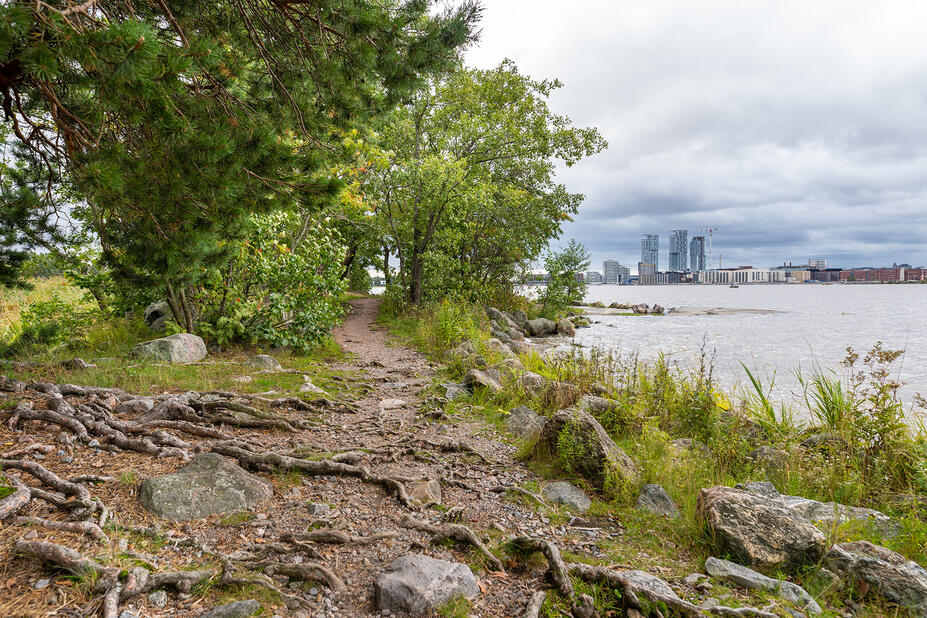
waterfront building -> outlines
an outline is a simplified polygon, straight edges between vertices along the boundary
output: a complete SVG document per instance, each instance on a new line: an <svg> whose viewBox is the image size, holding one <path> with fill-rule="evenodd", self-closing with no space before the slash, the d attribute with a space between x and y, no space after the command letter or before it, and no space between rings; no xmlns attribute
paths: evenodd
<svg viewBox="0 0 927 618"><path fill-rule="evenodd" d="M638 262L638 283L641 285L651 285L656 284L656 264L654 263Z"/></svg>
<svg viewBox="0 0 927 618"><path fill-rule="evenodd" d="M641 258L640 262L646 264L653 264L656 269L659 263L659 236L648 234L641 237Z"/></svg>
<svg viewBox="0 0 927 618"><path fill-rule="evenodd" d="M627 283L630 277L630 269L622 265L616 260L603 260L603 272L604 282L607 284L623 284Z"/></svg>
<svg viewBox="0 0 927 618"><path fill-rule="evenodd" d="M847 282L876 282L887 283L891 282L906 281L905 269L900 267L882 268L867 267L865 268L847 269L840 271L840 281Z"/></svg>
<svg viewBox="0 0 927 618"><path fill-rule="evenodd" d="M757 269L750 266L741 266L736 268L718 269L712 269L698 273L698 278L700 283L732 285L759 283L786 283L785 271L770 269Z"/></svg>
<svg viewBox="0 0 927 618"><path fill-rule="evenodd" d="M826 270L827 266L826 265L826 259L809 259L808 265L810 270Z"/></svg>
<svg viewBox="0 0 927 618"><path fill-rule="evenodd" d="M706 249L704 236L693 236L690 245L690 269L693 273L701 271L706 269L705 252Z"/></svg>
<svg viewBox="0 0 927 618"><path fill-rule="evenodd" d="M678 271L668 271L664 272L660 272L656 273L656 283L660 285L678 284L687 283L688 279L686 273Z"/></svg>
<svg viewBox="0 0 927 618"><path fill-rule="evenodd" d="M602 273L595 271L589 271L585 273L585 282L592 284L598 284L604 282L604 278Z"/></svg>
<svg viewBox="0 0 927 618"><path fill-rule="evenodd" d="M673 230L670 237L669 271L685 272L688 268L687 259L687 253L688 249L687 242L687 230L682 229L680 230Z"/></svg>
<svg viewBox="0 0 927 618"><path fill-rule="evenodd" d="M815 270L811 272L811 278L813 281L824 282L839 282L841 279L841 275L842 269L838 268L828 268L821 270Z"/></svg>
<svg viewBox="0 0 927 618"><path fill-rule="evenodd" d="M923 281L927 280L927 268L905 268L904 279L906 281Z"/></svg>

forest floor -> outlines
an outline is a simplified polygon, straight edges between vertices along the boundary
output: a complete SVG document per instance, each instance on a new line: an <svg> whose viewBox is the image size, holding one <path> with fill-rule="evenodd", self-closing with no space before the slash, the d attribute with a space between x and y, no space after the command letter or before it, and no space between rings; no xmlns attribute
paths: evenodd
<svg viewBox="0 0 927 618"><path fill-rule="evenodd" d="M52 569L35 558L15 553L13 546L20 538L52 541L71 548L105 566L127 569L140 564L154 572L211 568L217 573L188 592L170 591L165 607L157 607L147 593L127 598L118 608L142 616L195 616L221 603L252 597L262 602L264 616L378 616L373 583L393 559L408 553L421 553L470 565L482 589L469 608L471 616L519 616L534 593L545 586L545 561L493 564L467 543L430 542L434 534L409 527L409 516L439 527L456 521L469 527L492 549L514 535L537 535L550 540L577 558L599 563L608 560L596 544L621 535L621 525L606 515L580 520L557 508L542 508L529 494L504 490L511 485L537 492L539 478L516 459L516 445L481 416L446 407L436 394L439 368L417 352L392 340L376 322L379 300L367 298L352 301L352 311L334 334L344 353L326 364L326 376L293 369L279 373L290 380L299 373L326 387L331 397L346 403L311 411L279 410L280 415L301 426L293 430L221 426L217 428L257 452L298 453L304 460L317 461L350 451L374 476L401 479L410 488L418 478L441 483L440 504L405 505L381 485L350 476L289 471L257 472L274 486L274 496L249 511L178 523L160 521L141 506L138 494L143 479L173 472L185 465L183 458L156 456L127 450L105 452L62 435L62 427L39 421L24 422L15 430L0 424L0 450L9 452L42 445L33 458L63 479L91 473L107 479L89 485L90 495L101 500L111 514L104 541L23 521L3 524L0 530L0 615L98 615L102 601L90 580ZM347 534L340 541L298 544L276 558L283 563L315 562L328 568L346 584L340 593L312 581L289 580L278 575L270 579L289 599L270 591L266 585L240 583L255 575L253 560L224 565L240 579L233 585L218 576L227 557L242 550L267 557L286 535L326 529ZM274 377L240 364L222 361L223 383L209 382L216 390L233 391L236 386L262 384ZM44 394L29 389L16 393L0 393L0 410L6 420L16 402L30 401L36 409L44 409ZM64 522L63 513L34 498L19 514ZM192 452L209 452L215 441L206 437L182 435ZM79 372L54 376L60 384L89 374ZM468 615L465 607L447 607L444 616ZM106 385L118 380L110 370L101 380ZM261 396L277 397L281 389L272 389ZM21 472L21 478L34 486L36 480ZM289 381L283 390L292 392L297 387Z"/></svg>

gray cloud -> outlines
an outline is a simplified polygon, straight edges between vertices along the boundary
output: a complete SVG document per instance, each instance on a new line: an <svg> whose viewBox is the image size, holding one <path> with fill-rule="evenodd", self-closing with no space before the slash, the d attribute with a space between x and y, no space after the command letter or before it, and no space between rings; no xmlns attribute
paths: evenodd
<svg viewBox="0 0 927 618"><path fill-rule="evenodd" d="M666 267L669 229L716 226L715 254L723 253L725 263L767 265L822 256L839 266L927 262L927 48L922 43L927 4L897 1L700 0L696 2L653 0L555 2L547 0L489 0L481 45L470 53L470 63L487 68L510 56L532 77L559 77L566 86L553 96L552 106L581 124L598 126L611 144L608 151L559 174L569 188L588 196L575 221L566 227L566 237L576 237L590 247L594 263L611 256L633 265L639 258L639 235L660 232L662 267Z"/></svg>

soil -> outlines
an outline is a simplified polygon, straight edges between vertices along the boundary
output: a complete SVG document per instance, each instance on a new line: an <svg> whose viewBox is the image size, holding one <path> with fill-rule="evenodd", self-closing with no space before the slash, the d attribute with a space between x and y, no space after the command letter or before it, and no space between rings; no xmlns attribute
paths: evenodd
<svg viewBox="0 0 927 618"><path fill-rule="evenodd" d="M62 477L91 473L115 478L90 487L91 494L104 502L121 525L155 527L197 540L193 547L154 543L137 534L121 535L109 527L110 545L70 533L6 523L0 529L0 615L97 615L100 601L79 579L51 571L35 559L13 555L12 544L25 534L63 544L102 562L124 566L142 563L159 571L196 568L211 562L202 548L226 554L271 543L285 534L325 528L359 537L394 531L397 536L367 544L315 545L321 558L312 559L332 569L347 584L347 591L338 594L317 583L291 582L277 575L277 586L306 598L303 607L288 607L256 586L247 589L209 585L186 595L170 589L166 607L156 608L144 593L119 606L140 616L195 616L223 601L253 597L261 599L266 616L379 616L374 597L374 580L392 560L411 551L468 564L477 575L482 593L473 600L472 616L520 616L534 591L545 587L543 563L529 568L507 561L506 572L493 571L469 544L430 543L431 535L399 525L406 515L444 526L450 508L492 548L511 535L536 534L555 541L560 547L591 558L601 556L594 543L616 532L616 527L601 521L597 532L589 522L576 522L577 529L551 522L529 497L491 490L501 485L519 485L540 480L515 458L515 447L491 425L476 416L448 415L431 387L438 368L415 351L397 343L375 324L379 300L362 299L352 302L352 310L334 336L347 355L331 367L347 376L348 391L355 393L351 410L333 408L321 414L291 410L278 411L289 418L309 421L310 427L291 433L275 430L226 427L222 429L261 451L310 453L317 459L349 451L363 451L361 464L377 475L438 480L442 486L442 503L412 510L377 485L352 477L258 473L274 484L274 498L237 517L219 517L183 523L161 522L142 508L138 500L138 484L145 478L175 471L185 464L180 458L158 458L134 452L107 453L75 442L64 451L43 456L40 463ZM60 427L32 420L15 432L0 424L0 450L9 451L35 443L59 447ZM64 514L37 499L18 514L65 520ZM208 452L211 440L180 434L193 448ZM298 553L277 557L280 562L311 560ZM313 516L309 504L326 504L330 510ZM42 409L42 397L28 390L24 396ZM52 583L38 591L36 583L48 577ZM453 452L452 445L474 451ZM0 392L0 403L11 395ZM38 483L22 473L23 481Z"/></svg>

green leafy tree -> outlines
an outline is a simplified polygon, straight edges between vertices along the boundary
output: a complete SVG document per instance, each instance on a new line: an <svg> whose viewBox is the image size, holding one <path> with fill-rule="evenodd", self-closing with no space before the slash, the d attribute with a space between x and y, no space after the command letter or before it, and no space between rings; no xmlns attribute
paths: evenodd
<svg viewBox="0 0 927 618"><path fill-rule="evenodd" d="M550 110L546 100L560 82L523 77L510 60L491 70L456 70L417 94L412 101L388 118L381 130L381 146L388 156L372 170L367 187L384 222L384 237L399 260L400 283L409 302L414 303L451 294L478 295L490 285L512 288L517 268L537 257L550 240L560 234L562 223L575 213L583 198L555 182L555 165L558 160L569 166L607 146L595 128L575 128L569 119Z"/></svg>
<svg viewBox="0 0 927 618"><path fill-rule="evenodd" d="M546 312L552 314L562 310L568 306L582 301L586 292L587 285L580 275L588 269L590 263L589 254L586 247L572 238L567 246L559 251L552 251L547 254L544 262L548 277L548 282L538 299L544 306Z"/></svg>
<svg viewBox="0 0 927 618"><path fill-rule="evenodd" d="M5 125L11 129L27 174L3 188L4 215L24 235L39 243L50 218L63 213L79 218L96 234L104 259L123 284L164 288L177 321L190 331L198 312L190 302L196 288L228 265L249 230L248 215L299 207L318 209L335 199L342 184L326 172L332 134L368 121L414 91L424 76L453 62L459 49L471 40L480 5L470 1L437 16L431 13L429 1L267 2L252 0L125 3L119 0L80 3L58 0L37 3L16 0L0 5L0 90ZM0 238L5 247L15 246L15 238Z"/></svg>

